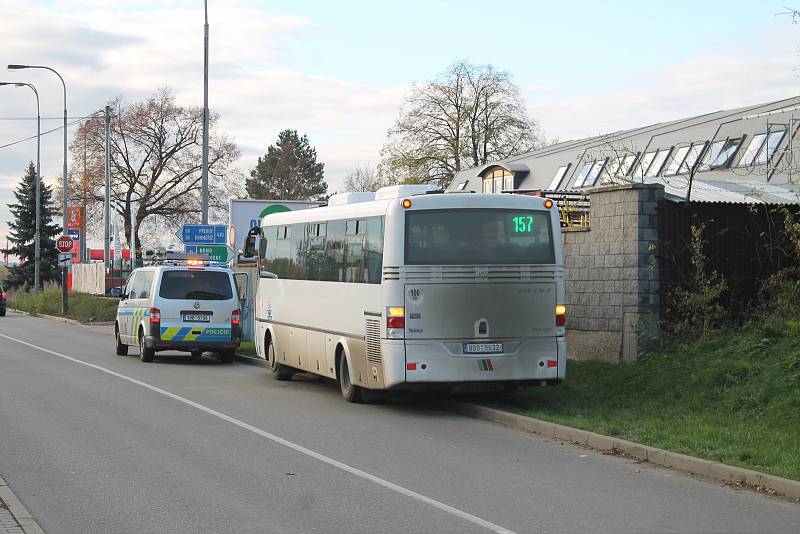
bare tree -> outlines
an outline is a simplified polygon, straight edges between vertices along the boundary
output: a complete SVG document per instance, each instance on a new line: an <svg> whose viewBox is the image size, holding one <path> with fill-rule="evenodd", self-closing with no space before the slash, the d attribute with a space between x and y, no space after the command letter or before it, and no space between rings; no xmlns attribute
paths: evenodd
<svg viewBox="0 0 800 534"><path fill-rule="evenodd" d="M161 89L145 101L129 103L119 97L110 103L113 115L111 137L111 185L114 209L124 218L126 236L130 234L131 205L137 202L135 249L141 251L141 231L156 233L177 229L183 223L200 220L201 190L202 107L178 107L169 89ZM87 207L87 219L93 221L93 231L102 233L102 206L104 190L104 124L102 119L94 117L84 122L75 134L72 144L73 162L69 183L70 203ZM226 209L228 196L241 194L241 177L234 174L231 163L240 155L236 145L227 137L214 131L219 116L212 113L210 118L209 183L212 216ZM159 235L151 235L151 241L157 240Z"/></svg>
<svg viewBox="0 0 800 534"><path fill-rule="evenodd" d="M544 144L544 139L536 121L528 117L524 101L517 86L512 83L510 73L496 70L492 65L474 65L464 61L453 63L439 78L421 85L414 85L402 108L394 126L389 130L378 174L398 182L433 182L443 186L447 185L458 171L528 151Z"/></svg>
<svg viewBox="0 0 800 534"><path fill-rule="evenodd" d="M345 177L344 184L344 190L349 192L368 191L376 191L380 188L387 185L391 185L391 181L387 177L375 172L374 168L368 163L364 166L358 165Z"/></svg>

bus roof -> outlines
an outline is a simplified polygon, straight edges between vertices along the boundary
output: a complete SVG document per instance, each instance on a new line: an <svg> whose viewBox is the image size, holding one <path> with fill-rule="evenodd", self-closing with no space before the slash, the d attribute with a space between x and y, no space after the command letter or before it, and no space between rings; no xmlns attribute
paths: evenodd
<svg viewBox="0 0 800 534"><path fill-rule="evenodd" d="M355 219L376 216L384 216L391 204L400 204L404 198L410 199L415 207L428 209L467 208L500 208L539 209L544 208L545 197L512 194L452 193L427 194L381 200L369 201L270 214L262 219L261 226L268 226L283 225L307 222L318 222L341 219Z"/></svg>

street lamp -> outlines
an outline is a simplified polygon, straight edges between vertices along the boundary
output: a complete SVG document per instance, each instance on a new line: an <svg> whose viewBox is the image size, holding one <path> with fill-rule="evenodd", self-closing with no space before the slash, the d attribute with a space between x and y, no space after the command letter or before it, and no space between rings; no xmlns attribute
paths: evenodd
<svg viewBox="0 0 800 534"><path fill-rule="evenodd" d="M201 220L202 224L208 224L208 211L209 193L208 182L209 130L208 88L209 38L208 11L207 4L207 0L204 0L205 19L204 30L204 96L203 119L203 135L202 158L202 181Z"/></svg>
<svg viewBox="0 0 800 534"><path fill-rule="evenodd" d="M66 86L63 77L54 69L48 66L34 65L10 64L6 67L10 70L35 69L42 69L50 71L58 76L62 84L64 105L63 116L63 193L62 197L63 203L63 230L66 235L67 229L67 197L68 185L67 162L67 99ZM67 272L65 267L62 271L62 313L66 314L68 307L67 282Z"/></svg>
<svg viewBox="0 0 800 534"><path fill-rule="evenodd" d="M35 234L34 241L35 245L34 256L34 290L38 292L40 290L41 236L40 220L41 216L41 183L40 160L40 143L41 139L40 124L40 105L38 92L33 84L28 83L8 82L0 82L0 86L7 86L12 85L16 87L29 87L33 92L36 98L37 108L37 156L35 186Z"/></svg>

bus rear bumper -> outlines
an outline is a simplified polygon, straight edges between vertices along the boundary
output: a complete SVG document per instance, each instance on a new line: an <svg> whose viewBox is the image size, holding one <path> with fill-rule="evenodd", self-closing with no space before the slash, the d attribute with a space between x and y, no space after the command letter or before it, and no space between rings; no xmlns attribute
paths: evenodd
<svg viewBox="0 0 800 534"><path fill-rule="evenodd" d="M521 340L513 353L491 354L453 354L452 343L413 340L404 342L405 350L403 377L390 375L400 375L398 368L392 373L387 373L387 387L401 384L426 383L436 384L453 383L516 382L546 385L559 383L564 380L566 368L566 350L563 338L551 338L536 340Z"/></svg>

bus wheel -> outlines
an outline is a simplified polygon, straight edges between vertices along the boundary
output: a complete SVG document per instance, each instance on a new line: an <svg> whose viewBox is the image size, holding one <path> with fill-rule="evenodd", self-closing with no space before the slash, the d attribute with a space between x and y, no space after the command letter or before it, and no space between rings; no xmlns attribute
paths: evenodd
<svg viewBox="0 0 800 534"><path fill-rule="evenodd" d="M290 368L277 362L274 346L270 338L266 343L267 345L267 363L273 375L277 380L282 381L290 380L293 375L293 373Z"/></svg>
<svg viewBox="0 0 800 534"><path fill-rule="evenodd" d="M339 362L339 382L342 395L346 401L354 403L360 403L364 401L363 391L361 387L355 385L351 383L349 368L346 357L342 352Z"/></svg>

